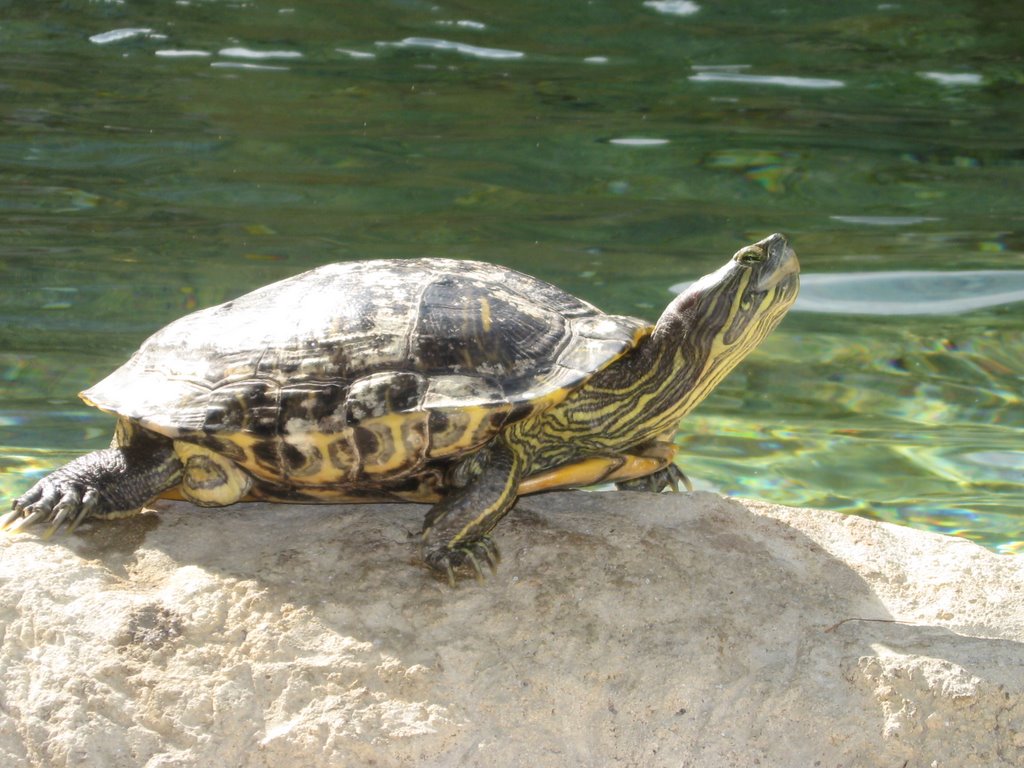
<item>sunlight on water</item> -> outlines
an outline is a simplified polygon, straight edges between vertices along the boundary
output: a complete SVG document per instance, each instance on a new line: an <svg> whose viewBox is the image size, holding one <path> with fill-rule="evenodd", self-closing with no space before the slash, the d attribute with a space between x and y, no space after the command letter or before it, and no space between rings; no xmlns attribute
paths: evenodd
<svg viewBox="0 0 1024 768"><path fill-rule="evenodd" d="M842 273L805 275L802 279L798 311L856 315L952 315L1024 301L1024 270L973 270L960 272L916 272Z"/></svg>
<svg viewBox="0 0 1024 768"><path fill-rule="evenodd" d="M820 89L832 89L845 87L845 83L839 80L823 78L815 78L780 75L764 75L748 73L721 71L710 71L704 70L689 77L690 81L700 83L707 82L730 83L738 83L756 85L778 86L791 88ZM700 66L694 68L700 70Z"/></svg>
<svg viewBox="0 0 1024 768"><path fill-rule="evenodd" d="M689 0L644 0L643 5L663 14L681 16L688 16L696 13L700 10L700 6L696 3Z"/></svg>
<svg viewBox="0 0 1024 768"><path fill-rule="evenodd" d="M484 59L505 60L522 58L525 54L519 51L515 51L484 47L441 39L410 37L397 42L378 42L377 45L383 47L410 48L424 48L445 51L453 51L468 56Z"/></svg>
<svg viewBox="0 0 1024 768"><path fill-rule="evenodd" d="M1024 500L1024 393L1020 384L1024 379L1024 331L1013 326L994 333L978 318L959 329L957 342L946 336L933 346L914 333L870 327L866 338L852 319L826 319L813 338L807 335L811 315L794 318L789 337L770 341L763 355L752 360L712 396L717 412L696 412L683 424L680 461L687 471L725 493L766 498L789 504L828 508L963 536L1002 552L1024 552L1019 506ZM802 370L803 380L785 376L786 369ZM947 332L956 326L946 321L935 331ZM808 399L800 390L810 385L816 392Z"/></svg>
<svg viewBox="0 0 1024 768"><path fill-rule="evenodd" d="M148 28L120 28L90 36L89 40L95 44L104 45L111 43L119 42L136 37L145 36L149 37L155 35L155 30ZM159 39L163 35L156 35Z"/></svg>
<svg viewBox="0 0 1024 768"><path fill-rule="evenodd" d="M608 143L625 146L640 147L648 147L659 146L670 143L668 139L645 137L622 137L610 139Z"/></svg>

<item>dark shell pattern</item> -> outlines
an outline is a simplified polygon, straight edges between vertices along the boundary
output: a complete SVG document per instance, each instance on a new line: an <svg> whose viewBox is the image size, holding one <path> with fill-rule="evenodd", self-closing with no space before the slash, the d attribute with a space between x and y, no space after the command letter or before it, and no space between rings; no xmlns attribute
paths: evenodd
<svg viewBox="0 0 1024 768"><path fill-rule="evenodd" d="M150 337L125 365L81 395L87 402L172 438L201 444L231 458L260 478L300 486L372 484L414 475L428 463L460 456L480 448L507 423L551 406L637 343L651 328L636 318L611 316L552 285L513 270L484 263L438 259L368 261L326 265L177 320Z"/></svg>

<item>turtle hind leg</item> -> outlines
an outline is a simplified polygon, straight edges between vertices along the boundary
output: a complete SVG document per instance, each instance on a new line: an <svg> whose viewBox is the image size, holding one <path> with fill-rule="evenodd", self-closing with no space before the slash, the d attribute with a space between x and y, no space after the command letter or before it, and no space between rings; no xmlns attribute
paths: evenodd
<svg viewBox="0 0 1024 768"><path fill-rule="evenodd" d="M478 579L482 578L484 564L493 570L499 559L498 550L488 534L508 512L515 503L521 471L521 460L501 438L495 440L478 462L481 468L478 474L462 487L457 487L431 509L425 517L422 533L425 548L424 562L436 575L445 578L452 587L456 582L456 569L469 565ZM439 546L429 547L430 540L444 542Z"/></svg>
<svg viewBox="0 0 1024 768"><path fill-rule="evenodd" d="M519 494L523 495L544 491L583 487L605 483L614 483L619 490L660 492L668 488L678 491L681 485L692 492L692 483L673 461L676 448L672 443L664 441L653 441L618 453L607 453L585 456L528 476L520 483Z"/></svg>
<svg viewBox="0 0 1024 768"><path fill-rule="evenodd" d="M674 460L677 448L672 440L674 429L660 438L632 449L647 459L661 459L664 463L659 469L643 475L625 476L620 479L616 478L616 489L626 491L639 491L659 493L668 490L679 492L681 486L691 493L693 490L692 482Z"/></svg>
<svg viewBox="0 0 1024 768"><path fill-rule="evenodd" d="M23 527L40 523L48 523L47 538L65 524L70 531L88 517L108 517L133 512L168 488L178 483L181 473L181 464L174 453L172 441L162 436L137 428L122 444L87 454L72 461L43 478L12 504L12 511L0 517L0 530L13 532Z"/></svg>
<svg viewBox="0 0 1024 768"><path fill-rule="evenodd" d="M638 491L659 493L667 489L676 492L680 491L680 486L691 492L693 491L692 483L686 475L677 465L673 463L649 475L615 483L616 489L624 491Z"/></svg>

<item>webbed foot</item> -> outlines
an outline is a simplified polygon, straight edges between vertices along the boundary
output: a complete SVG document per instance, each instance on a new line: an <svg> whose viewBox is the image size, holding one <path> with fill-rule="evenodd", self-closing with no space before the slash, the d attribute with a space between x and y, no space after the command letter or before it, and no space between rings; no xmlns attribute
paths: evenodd
<svg viewBox="0 0 1024 768"><path fill-rule="evenodd" d="M672 463L650 475L630 480L616 483L617 490L649 492L659 493L669 488L674 492L679 492L681 484L688 491L693 491L692 483L682 470L676 464Z"/></svg>

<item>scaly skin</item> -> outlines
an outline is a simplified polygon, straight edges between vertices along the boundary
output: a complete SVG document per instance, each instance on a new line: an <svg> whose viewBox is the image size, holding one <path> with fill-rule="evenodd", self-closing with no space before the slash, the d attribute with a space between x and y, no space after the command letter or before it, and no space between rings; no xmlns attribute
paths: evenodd
<svg viewBox="0 0 1024 768"><path fill-rule="evenodd" d="M446 542L425 552L424 561L436 574L446 577L451 585L455 585L455 568L469 563L478 579L483 575L481 564L485 563L493 570L499 558L498 552L488 534L508 512L516 501L519 481L522 474L523 457L500 436L473 458L473 463L480 467L479 473L463 487L454 489L441 501L434 505L425 517L422 534L425 547L430 540Z"/></svg>
<svg viewBox="0 0 1024 768"><path fill-rule="evenodd" d="M15 531L24 526L39 523L49 523L47 537L65 524L72 530L88 517L107 517L135 511L168 488L178 484L182 467L174 454L172 441L144 430L135 430L127 444L92 452L70 462L41 480L12 504L12 511L0 518L0 530Z"/></svg>

